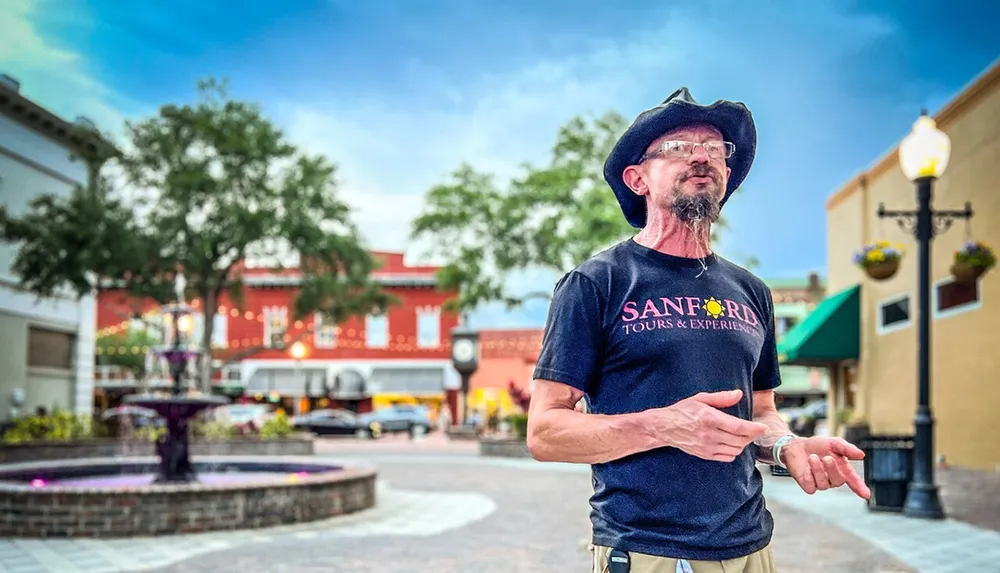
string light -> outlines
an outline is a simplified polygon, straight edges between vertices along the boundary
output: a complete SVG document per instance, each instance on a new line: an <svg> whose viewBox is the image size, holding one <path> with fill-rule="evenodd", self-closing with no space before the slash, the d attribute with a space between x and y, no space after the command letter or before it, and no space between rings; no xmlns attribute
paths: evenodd
<svg viewBox="0 0 1000 573"><path fill-rule="evenodd" d="M386 352L399 353L403 352L439 354L450 350L450 341L444 341L436 347L419 346L414 342L391 343L386 346L369 347L365 340L337 339L332 348L317 347L309 342L310 348L323 352L333 352L344 349L361 349L373 352ZM501 340L491 340L482 342L484 357L517 356L527 351L537 351L541 349L541 336ZM130 354L145 354L150 351L150 347L102 345L96 349L97 355ZM221 356L227 350L237 350L261 345L260 338L251 339L245 338L229 341L227 346L212 345L212 349ZM261 351L272 350L268 346ZM290 335L294 339L297 335Z"/></svg>
<svg viewBox="0 0 1000 573"><path fill-rule="evenodd" d="M418 345L416 336L397 335L395 341L390 340L386 346L369 347L364 339L365 333L364 329L342 328L337 325L334 329L335 339L333 348L309 346L323 352L335 352L340 349L365 350L370 352L439 354L450 350L451 340L445 340L432 347ZM541 334L492 337L481 341L484 357L494 357L523 355L527 351L538 351L541 347ZM225 345L212 345L213 353L225 357L226 351L236 351L261 346L261 337L242 337L227 341ZM101 345L96 350L98 355L131 355L147 354L150 350L149 346L121 345ZM312 335L315 327L297 319L284 337L286 343ZM132 324L132 318L97 330L97 338L103 338L128 331ZM242 312L244 322L264 323L264 313ZM238 309L219 306L217 314L225 316L227 311L231 318L239 319L241 313ZM162 316L157 308L143 314L142 319L152 319ZM234 330L242 330L245 326L236 324ZM192 307L199 307L198 301L192 301ZM266 347L261 352L271 349Z"/></svg>

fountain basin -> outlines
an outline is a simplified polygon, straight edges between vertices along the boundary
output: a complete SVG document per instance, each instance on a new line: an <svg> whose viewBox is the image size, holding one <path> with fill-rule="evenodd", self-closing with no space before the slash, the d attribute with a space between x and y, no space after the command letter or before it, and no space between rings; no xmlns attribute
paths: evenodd
<svg viewBox="0 0 1000 573"><path fill-rule="evenodd" d="M314 521L374 507L376 471L372 468L346 467L302 457L246 458L227 456L223 457L200 457L194 465L200 481L185 483L150 484L158 469L157 458L122 458L55 461L0 465L0 537L91 537L110 538L257 528Z"/></svg>

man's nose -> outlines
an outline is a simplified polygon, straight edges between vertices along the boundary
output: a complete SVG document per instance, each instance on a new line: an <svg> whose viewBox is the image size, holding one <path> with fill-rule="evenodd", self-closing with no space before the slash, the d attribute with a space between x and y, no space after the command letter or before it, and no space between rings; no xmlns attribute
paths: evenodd
<svg viewBox="0 0 1000 573"><path fill-rule="evenodd" d="M705 163L709 163L710 157L705 149L703 145L695 145L689 158L689 163L692 164Z"/></svg>

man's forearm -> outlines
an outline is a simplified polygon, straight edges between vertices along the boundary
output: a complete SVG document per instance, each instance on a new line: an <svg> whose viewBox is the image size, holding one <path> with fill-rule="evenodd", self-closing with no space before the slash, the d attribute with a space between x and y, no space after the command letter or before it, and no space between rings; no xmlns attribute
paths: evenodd
<svg viewBox="0 0 1000 573"><path fill-rule="evenodd" d="M763 463L770 464L774 464L773 448L778 440L783 437L792 433L790 429L776 410L770 410L762 415L755 417L754 421L768 426L768 431L754 442L758 447L757 460Z"/></svg>
<svg viewBox="0 0 1000 573"><path fill-rule="evenodd" d="M573 410L556 408L540 412L529 419L528 446L534 458L541 461L595 464L603 463L666 445L663 433L656 428L654 419L646 412L616 415L584 414Z"/></svg>

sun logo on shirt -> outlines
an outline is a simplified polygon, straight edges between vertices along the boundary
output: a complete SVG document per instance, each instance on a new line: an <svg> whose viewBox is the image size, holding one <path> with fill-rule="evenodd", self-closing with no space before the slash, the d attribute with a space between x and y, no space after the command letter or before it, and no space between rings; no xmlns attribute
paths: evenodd
<svg viewBox="0 0 1000 573"><path fill-rule="evenodd" d="M716 319L724 315L724 310L721 302L712 297L710 297L704 304L702 307L706 312L706 314L714 319Z"/></svg>

